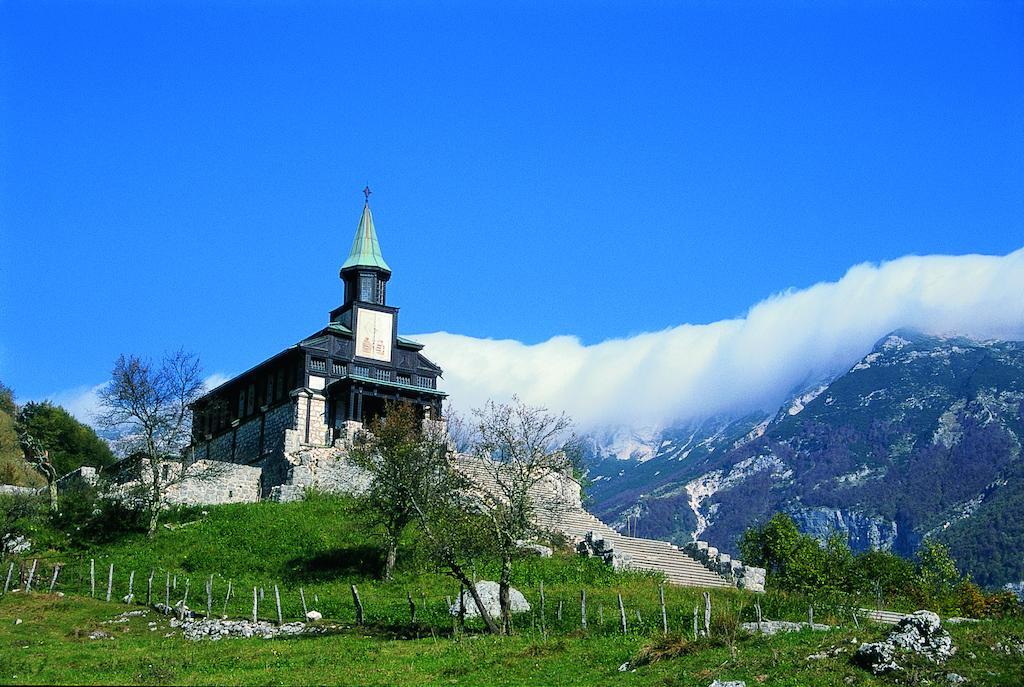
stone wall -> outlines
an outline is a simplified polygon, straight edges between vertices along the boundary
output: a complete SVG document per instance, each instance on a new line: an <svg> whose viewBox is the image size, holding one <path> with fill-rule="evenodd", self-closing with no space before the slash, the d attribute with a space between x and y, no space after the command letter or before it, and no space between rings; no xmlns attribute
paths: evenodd
<svg viewBox="0 0 1024 687"><path fill-rule="evenodd" d="M194 472L195 476L187 477L180 483L172 485L168 488L167 499L169 503L184 505L214 505L230 503L252 503L260 500L260 479L262 472L261 467L200 460L188 468L190 473Z"/></svg>

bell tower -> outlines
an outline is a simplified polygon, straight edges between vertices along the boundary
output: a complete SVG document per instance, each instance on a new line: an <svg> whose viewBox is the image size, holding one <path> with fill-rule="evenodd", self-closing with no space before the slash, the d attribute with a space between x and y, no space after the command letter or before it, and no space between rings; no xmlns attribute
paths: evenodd
<svg viewBox="0 0 1024 687"><path fill-rule="evenodd" d="M371 191L367 186L363 191L366 199L356 234L348 257L340 268L340 277L345 284L344 309L357 301L377 305L386 305L386 285L391 276L391 270L383 258L368 201Z"/></svg>

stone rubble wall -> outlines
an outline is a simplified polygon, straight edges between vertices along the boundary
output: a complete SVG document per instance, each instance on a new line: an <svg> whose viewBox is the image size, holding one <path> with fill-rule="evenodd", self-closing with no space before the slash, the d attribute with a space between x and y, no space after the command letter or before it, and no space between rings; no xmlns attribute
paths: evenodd
<svg viewBox="0 0 1024 687"><path fill-rule="evenodd" d="M189 468L196 471L196 477L186 477L183 481L168 488L167 499L169 503L179 505L208 505L232 503L253 503L260 500L260 479L262 472L261 467L201 460Z"/></svg>
<svg viewBox="0 0 1024 687"><path fill-rule="evenodd" d="M716 548L703 541L694 541L685 545L682 550L700 563L709 570L718 574L735 583L738 588L759 592L765 591L765 581L766 569L753 566L744 565L741 561L721 552Z"/></svg>

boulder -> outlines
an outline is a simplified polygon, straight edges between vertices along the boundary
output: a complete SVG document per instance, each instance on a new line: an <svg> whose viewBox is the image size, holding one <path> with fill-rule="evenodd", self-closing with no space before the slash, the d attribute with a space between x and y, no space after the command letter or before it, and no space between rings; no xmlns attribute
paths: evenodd
<svg viewBox="0 0 1024 687"><path fill-rule="evenodd" d="M476 583L477 591L485 607L492 618L500 618L499 583L485 580ZM513 588L509 588L509 595L510 605L512 613L521 613L530 611L530 606L521 592ZM464 604L466 618L479 617L479 612L472 596L467 589L463 594L462 600ZM456 617L459 613L459 599L450 608L450 614Z"/></svg>
<svg viewBox="0 0 1024 687"><path fill-rule="evenodd" d="M306 613L306 619L309 621L318 621L322 619L322 614L315 610L311 610Z"/></svg>
<svg viewBox="0 0 1024 687"><path fill-rule="evenodd" d="M879 642L862 644L854 655L854 661L875 674L880 674L901 669L897 661L900 655L916 654L936 663L942 663L953 655L956 650L948 633L942 628L939 616L930 611L920 610L901 619L883 642Z"/></svg>

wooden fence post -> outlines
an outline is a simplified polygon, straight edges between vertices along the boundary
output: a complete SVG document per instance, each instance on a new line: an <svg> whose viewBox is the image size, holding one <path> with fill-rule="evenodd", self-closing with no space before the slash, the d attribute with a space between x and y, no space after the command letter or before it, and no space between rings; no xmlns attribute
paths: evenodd
<svg viewBox="0 0 1024 687"><path fill-rule="evenodd" d="M618 593L617 596L618 604L620 615L620 620L622 632L625 635L627 632L627 625L626 616L622 599L621 593Z"/></svg>
<svg viewBox="0 0 1024 687"><path fill-rule="evenodd" d="M151 568L151 572L148 578L147 587L147 595L146 606L152 606L152 595L153 581L155 574L155 570Z"/></svg>
<svg viewBox="0 0 1024 687"><path fill-rule="evenodd" d="M95 560L90 558L90 581L91 597L95 598L96 594L95 585Z"/></svg>
<svg viewBox="0 0 1024 687"><path fill-rule="evenodd" d="M581 629L586 630L587 628L587 622L586 599L586 593L585 589L581 589Z"/></svg>
<svg viewBox="0 0 1024 687"><path fill-rule="evenodd" d="M4 586L4 594L7 594L13 572L14 566L14 562L12 561L9 566L9 569L7 574Z"/></svg>
<svg viewBox="0 0 1024 687"><path fill-rule="evenodd" d="M711 601L709 592L704 592L703 596L704 596L705 605L704 620L705 635L710 637L711 611Z"/></svg>
<svg viewBox="0 0 1024 687"><path fill-rule="evenodd" d="M357 625L363 625L363 607L361 603L358 591L355 585L351 584L351 591L354 603L356 620Z"/></svg>
<svg viewBox="0 0 1024 687"><path fill-rule="evenodd" d="M111 599L113 578L113 573L114 567L112 562L109 567L108 578L108 585L106 595L106 600L108 603Z"/></svg>
<svg viewBox="0 0 1024 687"><path fill-rule="evenodd" d="M464 630L465 622L465 600L466 588L460 584L459 604L458 619L458 624L461 632Z"/></svg>
<svg viewBox="0 0 1024 687"><path fill-rule="evenodd" d="M133 591L135 572L133 569L130 574L129 585L129 589L128 594L129 602L130 604L134 599Z"/></svg>
<svg viewBox="0 0 1024 687"><path fill-rule="evenodd" d="M540 604L541 626L542 633L546 632L545 603L545 599L544 584L542 579L540 582Z"/></svg>
<svg viewBox="0 0 1024 687"><path fill-rule="evenodd" d="M693 615L693 630L695 641L699 636L698 613L698 607L695 605Z"/></svg>
<svg viewBox="0 0 1024 687"><path fill-rule="evenodd" d="M227 607L232 591L232 580L229 579L228 586L223 606L222 615L226 617L227 615Z"/></svg>
<svg viewBox="0 0 1024 687"><path fill-rule="evenodd" d="M38 559L33 559L33 561L27 580L25 591L30 593L32 583L38 562Z"/></svg>
<svg viewBox="0 0 1024 687"><path fill-rule="evenodd" d="M170 592L171 586L170 573L167 573L165 591L165 614L170 614Z"/></svg>
<svg viewBox="0 0 1024 687"><path fill-rule="evenodd" d="M52 594L55 588L59 572L60 572L61 568L60 564L56 564L54 568L53 576L48 591Z"/></svg>
<svg viewBox="0 0 1024 687"><path fill-rule="evenodd" d="M277 615L278 625L282 625L283 621L280 598L278 585L275 583L274 587Z"/></svg>
<svg viewBox="0 0 1024 687"><path fill-rule="evenodd" d="M258 622L257 618L258 616L258 590L255 586L253 590L252 621L254 624Z"/></svg>
<svg viewBox="0 0 1024 687"><path fill-rule="evenodd" d="M213 583L213 576L211 575L208 579L206 584L207 600L207 617L208 619L212 617L212 605Z"/></svg>
<svg viewBox="0 0 1024 687"><path fill-rule="evenodd" d="M757 622L760 627L762 620L762 610L759 601L755 603L755 609Z"/></svg>
<svg viewBox="0 0 1024 687"><path fill-rule="evenodd" d="M308 615L308 610L305 597L304 595L304 591L302 587L300 587L300 597L302 605L303 611L303 617L305 621Z"/></svg>
<svg viewBox="0 0 1024 687"><path fill-rule="evenodd" d="M599 604L599 624L603 627L604 620L603 615L603 604Z"/></svg>
<svg viewBox="0 0 1024 687"><path fill-rule="evenodd" d="M813 629L814 621L814 612L813 605L809 605L808 610L808 622L809 626Z"/></svg>
<svg viewBox="0 0 1024 687"><path fill-rule="evenodd" d="M190 578L186 578L185 584L184 595L181 601L181 606L179 614L179 619L182 620L184 619L187 606L187 601L189 593L190 587Z"/></svg>
<svg viewBox="0 0 1024 687"><path fill-rule="evenodd" d="M663 630L663 634L667 636L668 630L667 615L667 611L665 602L664 585L659 585L659 592L661 611Z"/></svg>

